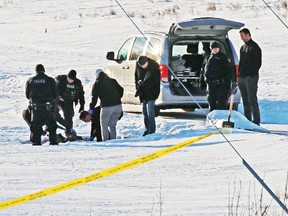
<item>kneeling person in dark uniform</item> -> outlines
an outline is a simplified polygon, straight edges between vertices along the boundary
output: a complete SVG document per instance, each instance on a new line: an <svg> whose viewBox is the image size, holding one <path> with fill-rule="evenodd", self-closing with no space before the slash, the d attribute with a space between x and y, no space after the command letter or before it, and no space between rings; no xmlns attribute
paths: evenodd
<svg viewBox="0 0 288 216"><path fill-rule="evenodd" d="M50 145L58 144L56 140L56 133L57 125L55 120L53 116L53 111L51 107L52 102L57 98L57 88L55 80L53 78L46 75L44 67L41 63L36 66L36 75L28 79L26 83L26 96L30 101L32 112L31 124L30 129L32 133L31 139L33 145L41 145L42 126L45 125L48 127Z"/></svg>
<svg viewBox="0 0 288 216"><path fill-rule="evenodd" d="M64 138L64 141L69 141L68 137L72 135L73 136L77 138L77 134L76 132L71 126L60 114L60 110L64 111L63 110L65 107L65 103L63 100L59 99L53 101L52 109L53 111L53 116L57 123L59 123L61 125L57 124L57 128L63 129L64 130L65 129L65 133L67 137L68 138ZM27 107L29 108L23 110L22 115L23 118L30 128L31 125L31 123L32 113L31 106ZM47 132L49 128L47 126L46 129L43 131L42 129L42 135L46 135ZM30 136L30 141L33 141L31 140L32 134L32 132ZM58 133L57 137L59 140L59 134ZM66 128L62 128L60 125L64 127ZM61 134L61 139L63 137Z"/></svg>
<svg viewBox="0 0 288 216"><path fill-rule="evenodd" d="M211 49L211 55L208 60L205 66L204 77L205 75L205 80L208 86L208 93L207 97L209 105L209 111L212 111L216 109L221 110L226 109L226 102L230 87L230 85L232 70L227 57L224 53L220 52L220 44L217 42L213 42L210 47Z"/></svg>

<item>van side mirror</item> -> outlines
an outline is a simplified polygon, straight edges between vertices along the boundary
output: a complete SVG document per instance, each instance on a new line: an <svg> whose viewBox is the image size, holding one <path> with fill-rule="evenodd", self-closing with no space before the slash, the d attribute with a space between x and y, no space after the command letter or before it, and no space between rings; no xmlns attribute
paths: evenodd
<svg viewBox="0 0 288 216"><path fill-rule="evenodd" d="M111 60L116 61L115 57L115 53L112 51L108 52L107 51L106 58L107 60Z"/></svg>

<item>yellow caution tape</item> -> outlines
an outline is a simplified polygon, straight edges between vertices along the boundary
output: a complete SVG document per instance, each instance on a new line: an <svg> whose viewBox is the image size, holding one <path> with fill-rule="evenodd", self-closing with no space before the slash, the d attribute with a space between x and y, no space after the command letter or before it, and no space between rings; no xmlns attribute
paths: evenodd
<svg viewBox="0 0 288 216"><path fill-rule="evenodd" d="M191 139L155 152L135 159L115 166L99 172L80 178L71 181L49 188L42 190L38 192L27 195L13 199L5 201L0 203L0 210L6 209L11 207L37 199L50 195L66 190L85 184L89 182L97 180L114 174L134 167L145 163L163 156L188 146L194 143L210 136L217 133L219 131L215 131L196 138Z"/></svg>

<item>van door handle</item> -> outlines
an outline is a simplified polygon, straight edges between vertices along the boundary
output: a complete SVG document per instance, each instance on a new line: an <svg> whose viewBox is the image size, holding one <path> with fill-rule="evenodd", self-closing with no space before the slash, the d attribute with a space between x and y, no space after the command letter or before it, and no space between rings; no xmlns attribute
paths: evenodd
<svg viewBox="0 0 288 216"><path fill-rule="evenodd" d="M131 67L127 66L126 65L125 69L129 69Z"/></svg>

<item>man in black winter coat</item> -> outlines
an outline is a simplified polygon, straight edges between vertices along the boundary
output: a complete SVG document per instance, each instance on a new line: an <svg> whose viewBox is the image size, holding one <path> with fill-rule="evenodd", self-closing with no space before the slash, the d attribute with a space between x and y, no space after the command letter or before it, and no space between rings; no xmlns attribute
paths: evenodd
<svg viewBox="0 0 288 216"><path fill-rule="evenodd" d="M244 112L245 117L249 120L253 122L258 125L260 124L260 112L258 102L257 95L259 76L259 70L261 66L262 62L262 52L259 46L256 42L252 40L250 32L246 27L239 32L241 38L245 44L241 46L240 51L239 73L238 82L239 88L243 102Z"/></svg>
<svg viewBox="0 0 288 216"><path fill-rule="evenodd" d="M111 78L101 69L96 69L96 80L92 88L92 100L90 104L90 110L92 110L96 105L99 97L100 101L101 110L100 115L101 131L103 142L109 139L116 139L116 126L118 120L122 114L122 104L121 99L123 95L124 90L116 80Z"/></svg>
<svg viewBox="0 0 288 216"><path fill-rule="evenodd" d="M28 79L26 83L26 96L30 101L31 106L32 110L32 117L30 129L32 134L31 138L32 142L32 145L41 145L42 126L45 125L48 127L50 145L54 145L57 144L56 137L56 133L57 125L55 120L53 117L53 110L51 109L51 105L58 95L57 87L54 79L46 75L44 67L42 64L38 64L35 69L36 71L36 75Z"/></svg>
<svg viewBox="0 0 288 216"><path fill-rule="evenodd" d="M59 97L64 100L65 104L65 107L63 111L65 120L73 127L74 106L74 102L76 106L80 101L80 105L79 112L80 112L85 109L84 108L85 102L84 93L85 95L81 81L77 78L76 77L76 72L75 70L71 70L68 74L69 75L59 75L55 78L56 80L57 86L59 90Z"/></svg>
<svg viewBox="0 0 288 216"><path fill-rule="evenodd" d="M205 72L204 74L206 82L208 86L208 92L207 90L208 95L209 111L212 111L216 109L221 110L226 109L226 100L228 96L230 85L232 69L228 61L227 57L224 53L220 52L220 44L217 42L213 42L210 47L211 49L211 55L207 61L207 63L205 66Z"/></svg>
<svg viewBox="0 0 288 216"><path fill-rule="evenodd" d="M159 64L155 61L145 56L138 56L135 74L135 82L136 92L135 97L139 96L140 100L143 104L143 110L145 129L143 136L155 133L156 129L155 116L155 102L158 97L160 93L160 69Z"/></svg>

